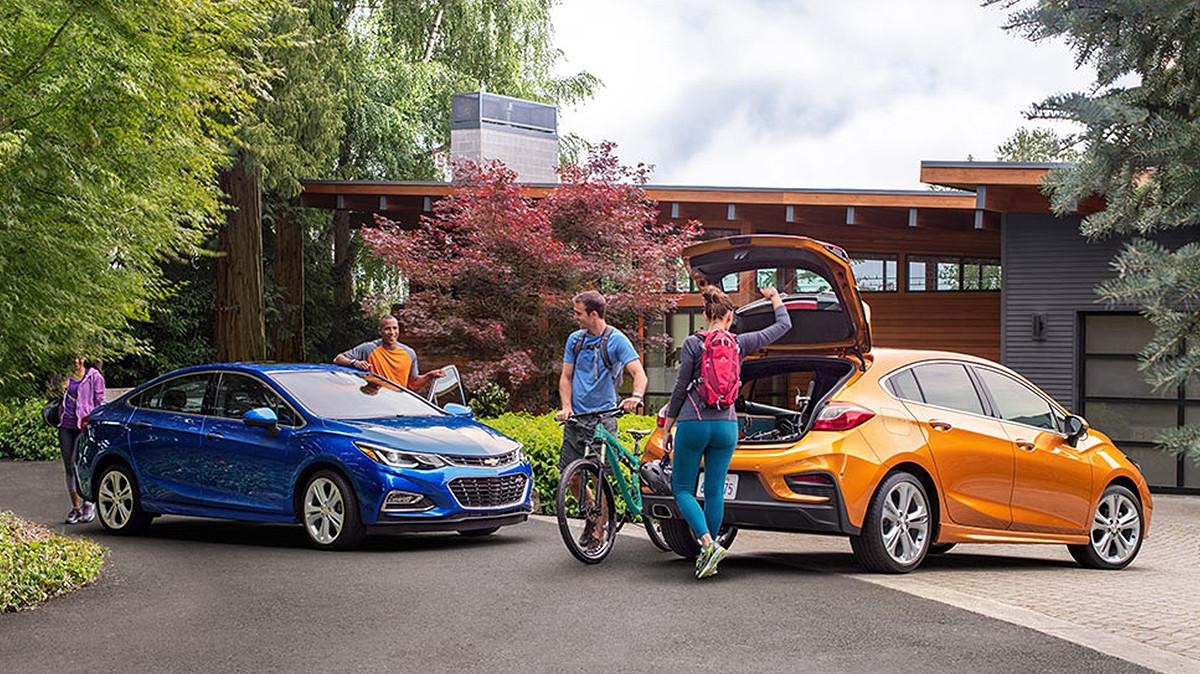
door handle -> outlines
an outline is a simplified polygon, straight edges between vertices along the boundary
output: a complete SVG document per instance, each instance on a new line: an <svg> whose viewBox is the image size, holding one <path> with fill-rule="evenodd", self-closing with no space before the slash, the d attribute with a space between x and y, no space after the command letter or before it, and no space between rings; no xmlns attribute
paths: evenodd
<svg viewBox="0 0 1200 674"><path fill-rule="evenodd" d="M137 421L131 425L142 428L150 428L153 426L149 422Z"/></svg>
<svg viewBox="0 0 1200 674"><path fill-rule="evenodd" d="M1015 441L1018 448L1022 450L1027 452L1031 452L1035 450L1035 446L1034 443L1021 439Z"/></svg>
<svg viewBox="0 0 1200 674"><path fill-rule="evenodd" d="M220 433L211 432L205 434L205 439L212 440L220 440L224 438Z"/></svg>
<svg viewBox="0 0 1200 674"><path fill-rule="evenodd" d="M952 430L953 427L950 423L938 420L930 420L928 423L934 430L943 431L943 432Z"/></svg>

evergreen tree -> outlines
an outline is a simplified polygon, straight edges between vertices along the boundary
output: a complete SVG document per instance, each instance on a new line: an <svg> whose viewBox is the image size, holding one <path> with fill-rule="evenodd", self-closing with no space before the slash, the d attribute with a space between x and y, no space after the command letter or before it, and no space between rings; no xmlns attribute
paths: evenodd
<svg viewBox="0 0 1200 674"><path fill-rule="evenodd" d="M1200 376L1200 160L1200 3L1187 0L1124 0L1120 2L1096 2L1080 0L990 0L1012 11L1008 27L1035 41L1062 37L1074 51L1077 64L1095 66L1096 82L1089 91L1055 95L1036 105L1032 116L1080 123L1082 151L1076 166L1052 171L1045 184L1057 213L1070 213L1078 201L1094 193L1105 197L1107 209L1085 217L1081 229L1087 237L1131 236L1113 263L1117 276L1099 288L1100 297L1115 303L1139 306L1155 328L1155 335L1141 354L1141 370L1157 390L1175 392ZM1165 433L1159 440L1168 448L1200 458L1200 427L1193 426ZM1154 234L1182 230L1190 242L1173 250L1153 241Z"/></svg>
<svg viewBox="0 0 1200 674"><path fill-rule="evenodd" d="M1049 129L1021 127L995 149L997 160L1008 162L1073 162L1079 157L1072 145L1073 140L1069 137L1063 137Z"/></svg>

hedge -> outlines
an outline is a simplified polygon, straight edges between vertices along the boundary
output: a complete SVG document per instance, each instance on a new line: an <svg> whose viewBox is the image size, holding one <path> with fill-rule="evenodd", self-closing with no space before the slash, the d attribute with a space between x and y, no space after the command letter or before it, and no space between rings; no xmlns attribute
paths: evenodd
<svg viewBox="0 0 1200 674"><path fill-rule="evenodd" d="M508 413L496 418L482 419L484 423L523 443L525 454L533 467L536 505L537 511L546 514L552 514L559 477L559 457L562 440L562 425L555 421L553 413L536 416L526 413ZM652 429L656 422L655 416L624 415L618 421L618 439L628 447L632 448L632 437L625 432L629 429Z"/></svg>
<svg viewBox="0 0 1200 674"><path fill-rule="evenodd" d="M33 398L0 401L0 458L8 458L20 460L52 460L61 457L56 430L45 425L42 420L41 410L46 401Z"/></svg>
<svg viewBox="0 0 1200 674"><path fill-rule="evenodd" d="M83 586L95 580L102 568L106 549L87 538L65 536L53 533L43 526L20 519L10 512L0 512L0 613L15 611Z"/></svg>

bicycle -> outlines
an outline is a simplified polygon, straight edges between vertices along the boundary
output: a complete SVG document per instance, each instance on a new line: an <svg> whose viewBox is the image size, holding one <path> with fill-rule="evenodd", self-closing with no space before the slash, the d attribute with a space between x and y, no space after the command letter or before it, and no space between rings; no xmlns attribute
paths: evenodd
<svg viewBox="0 0 1200 674"><path fill-rule="evenodd" d="M628 431L634 440L633 452L629 450L599 422L603 417L620 417L624 412L620 407L586 415L596 420L592 440L585 449L584 457L573 462L564 469L556 492L556 511L561 535L569 551L581 562L592 564L599 563L611 552L617 533L624 524L642 513L642 500L639 473L640 461L639 442L654 431L633 429ZM652 519L644 515L647 533L654 545L665 551L670 549ZM619 514L612 485L615 481L624 506ZM566 423L584 424L576 415L567 418Z"/></svg>

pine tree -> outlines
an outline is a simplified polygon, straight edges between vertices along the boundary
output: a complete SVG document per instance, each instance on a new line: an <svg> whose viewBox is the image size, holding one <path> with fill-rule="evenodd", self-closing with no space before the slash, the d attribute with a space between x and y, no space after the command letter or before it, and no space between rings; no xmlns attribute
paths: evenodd
<svg viewBox="0 0 1200 674"><path fill-rule="evenodd" d="M1081 231L1091 239L1115 236L1130 237L1112 264L1117 275L1097 290L1109 302L1138 306L1155 328L1155 335L1141 354L1141 370L1156 390L1174 392L1200 376L1200 159L1200 3L1183 0L1124 0L1120 2L1085 0L990 0L1011 11L1007 28L1036 41L1062 37L1074 52L1077 64L1095 66L1096 82L1089 91L1055 95L1034 106L1033 118L1066 120L1080 124L1081 157L1073 167L1051 171L1045 185L1056 213L1069 214L1080 199L1095 194L1105 197L1107 209L1084 218ZM1164 433L1158 439L1166 448L1200 458L1200 427L1193 426ZM1156 234L1181 231L1190 242L1173 250L1153 240Z"/></svg>

